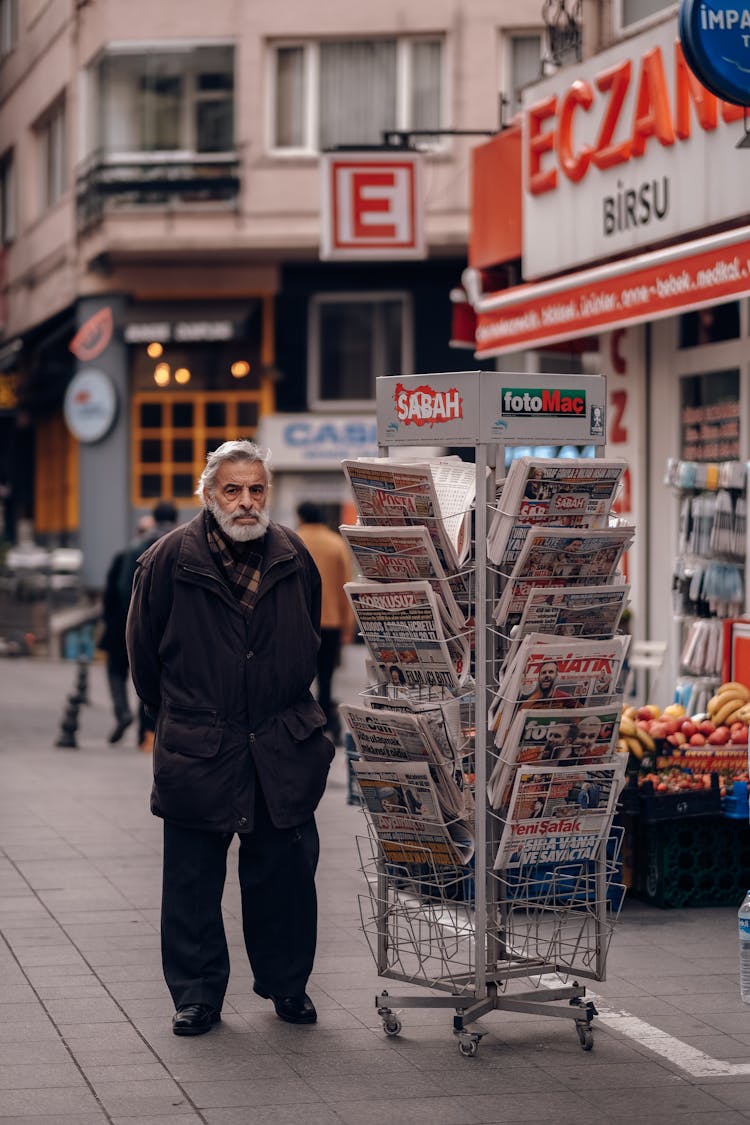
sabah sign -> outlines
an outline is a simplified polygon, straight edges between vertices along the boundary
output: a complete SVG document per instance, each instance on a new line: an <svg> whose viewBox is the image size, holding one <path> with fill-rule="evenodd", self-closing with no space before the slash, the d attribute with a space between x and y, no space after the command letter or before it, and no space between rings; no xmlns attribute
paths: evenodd
<svg viewBox="0 0 750 1125"><path fill-rule="evenodd" d="M426 257L422 217L421 158L418 154L363 153L325 153L321 159L321 260L420 259Z"/></svg>
<svg viewBox="0 0 750 1125"><path fill-rule="evenodd" d="M750 106L750 6L737 0L682 0L679 15L679 28L681 43L687 63L706 88L722 99L741 106Z"/></svg>

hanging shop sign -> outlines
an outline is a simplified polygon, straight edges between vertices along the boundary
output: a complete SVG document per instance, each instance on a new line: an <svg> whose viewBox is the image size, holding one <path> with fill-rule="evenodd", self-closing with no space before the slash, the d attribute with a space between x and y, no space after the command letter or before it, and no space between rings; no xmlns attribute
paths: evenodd
<svg viewBox="0 0 750 1125"><path fill-rule="evenodd" d="M476 314L476 356L483 359L528 346L537 346L644 321L750 294L750 227L743 228L540 283L523 285L478 297L473 303Z"/></svg>
<svg viewBox="0 0 750 1125"><path fill-rule="evenodd" d="M325 260L423 259L426 255L422 215L421 156L414 153L395 156L391 153L349 152L324 154L321 158L321 235L320 258Z"/></svg>
<svg viewBox="0 0 750 1125"><path fill-rule="evenodd" d="M91 445L101 440L112 430L117 414L117 393L112 379L103 371L93 368L89 368L78 372L71 381L66 390L63 408L65 421L71 434L78 440Z"/></svg>
<svg viewBox="0 0 750 1125"><path fill-rule="evenodd" d="M737 0L682 0L679 12L679 25L680 39L686 60L692 71L709 91L728 102L742 106L750 106L750 6Z"/></svg>
<svg viewBox="0 0 750 1125"><path fill-rule="evenodd" d="M609 259L747 215L747 155L734 147L743 134L743 109L720 99L699 82L685 61L675 18L582 63L573 73L569 67L525 92L523 115L523 275L530 280L594 261Z"/></svg>
<svg viewBox="0 0 750 1125"><path fill-rule="evenodd" d="M73 355L82 362L90 362L99 357L107 348L112 338L114 321L111 306L104 306L87 319L78 330L68 346Z"/></svg>

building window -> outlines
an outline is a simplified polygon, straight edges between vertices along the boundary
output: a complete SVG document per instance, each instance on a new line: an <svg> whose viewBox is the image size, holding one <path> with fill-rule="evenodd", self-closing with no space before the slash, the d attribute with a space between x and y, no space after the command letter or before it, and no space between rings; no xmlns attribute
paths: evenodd
<svg viewBox="0 0 750 1125"><path fill-rule="evenodd" d="M134 507L151 507L158 499L174 499L180 507L191 507L196 503L194 491L208 453L230 438L254 438L260 414L269 409L266 391L262 387L255 391L211 392L186 393L140 392L133 395L131 420L132 502Z"/></svg>
<svg viewBox="0 0 750 1125"><path fill-rule="evenodd" d="M738 300L724 304L711 306L685 313L679 315L679 348L684 349L740 338L740 305Z"/></svg>
<svg viewBox="0 0 750 1125"><path fill-rule="evenodd" d="M158 50L135 53L111 47L97 65L97 134L95 147L104 153L228 153L234 149L234 48L230 45L214 45L181 50Z"/></svg>
<svg viewBox="0 0 750 1125"><path fill-rule="evenodd" d="M375 378L384 375L394 375L411 369L411 307L408 295L400 293L336 294L315 295L310 304L310 322L309 401L316 408L370 405L375 394Z"/></svg>
<svg viewBox="0 0 750 1125"><path fill-rule="evenodd" d="M7 246L15 236L15 206L13 156L12 151L8 151L0 157L0 246Z"/></svg>
<svg viewBox="0 0 750 1125"><path fill-rule="evenodd" d="M674 5L674 0L615 0L615 11L616 27L621 31L629 30L635 25L651 19Z"/></svg>
<svg viewBox="0 0 750 1125"><path fill-rule="evenodd" d="M384 130L437 130L441 127L443 88L443 46L441 38L401 38L397 39L340 40L275 45L272 52L273 86L273 116L271 146L276 151L315 153L339 145L381 144Z"/></svg>
<svg viewBox="0 0 750 1125"><path fill-rule="evenodd" d="M0 59L4 58L15 46L17 39L17 0L0 0Z"/></svg>
<svg viewBox="0 0 750 1125"><path fill-rule="evenodd" d="M66 124L66 104L62 97L37 123L34 129L37 143L40 193L40 208L43 213L60 200L67 190L68 182Z"/></svg>
<svg viewBox="0 0 750 1125"><path fill-rule="evenodd" d="M504 120L508 120L522 109L522 92L526 86L539 82L542 76L542 62L544 46L543 36L541 32L526 31L504 35L501 55L503 67L500 83L501 95L503 99Z"/></svg>

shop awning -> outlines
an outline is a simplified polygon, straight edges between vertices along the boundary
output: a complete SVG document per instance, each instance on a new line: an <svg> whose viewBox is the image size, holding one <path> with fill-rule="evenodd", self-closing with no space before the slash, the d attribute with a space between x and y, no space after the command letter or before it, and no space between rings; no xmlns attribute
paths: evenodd
<svg viewBox="0 0 750 1125"><path fill-rule="evenodd" d="M476 358L488 358L508 352L549 344L620 326L647 321L750 294L750 225L538 283L529 283L493 293L481 293L478 270L466 270L463 280L466 297L458 300L460 290L454 297L454 323L461 318L461 330L455 327L451 337L459 346L472 344L466 339L467 309L460 307L468 301L475 314L474 347Z"/></svg>

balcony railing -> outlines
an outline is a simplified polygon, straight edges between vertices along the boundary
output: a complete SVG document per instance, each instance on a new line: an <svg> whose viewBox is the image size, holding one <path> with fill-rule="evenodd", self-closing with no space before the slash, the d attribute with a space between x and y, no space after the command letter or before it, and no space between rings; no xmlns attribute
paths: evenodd
<svg viewBox="0 0 750 1125"><path fill-rule="evenodd" d="M101 222L108 211L129 209L152 208L173 210L191 205L219 204L232 205L238 197L240 185L240 163L237 154L140 154L114 157L95 154L78 170L76 193L77 228L80 235Z"/></svg>

